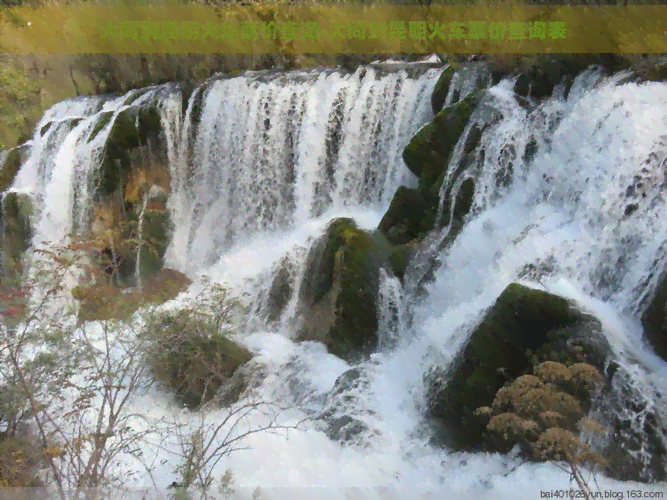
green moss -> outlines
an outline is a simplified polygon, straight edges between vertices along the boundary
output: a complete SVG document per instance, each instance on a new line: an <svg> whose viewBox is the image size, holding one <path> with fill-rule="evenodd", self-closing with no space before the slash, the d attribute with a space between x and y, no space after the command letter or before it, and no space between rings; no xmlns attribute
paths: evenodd
<svg viewBox="0 0 667 500"><path fill-rule="evenodd" d="M389 208L383 217L378 228L392 243L397 244L407 243L432 228L432 224L438 204L438 197L422 184L417 188L408 188L404 186L399 187L392 200Z"/></svg>
<svg viewBox="0 0 667 500"><path fill-rule="evenodd" d="M342 233L346 227L354 227L354 220L347 218L339 218L332 222L327 228L326 235L317 242L312 249L308 258L308 267L306 273L308 279L302 286L300 291L301 299L311 304L319 302L332 287L334 280L333 272L334 268L333 264L335 254L345 242Z"/></svg>
<svg viewBox="0 0 667 500"><path fill-rule="evenodd" d="M435 85L433 93L431 97L431 101L433 112L436 114L441 111L445 104L451 83L453 77L458 69L458 65L454 65L450 64L443 72Z"/></svg>
<svg viewBox="0 0 667 500"><path fill-rule="evenodd" d="M392 273L402 281L408 263L414 252L410 246L406 245L395 245L391 251L389 257Z"/></svg>
<svg viewBox="0 0 667 500"><path fill-rule="evenodd" d="M98 283L88 286L78 286L73 288L72 295L80 304L78 315L79 320L84 321L106 321L111 320L126 321L143 305L143 301L138 297L133 294L124 294L117 288L104 283Z"/></svg>
<svg viewBox="0 0 667 500"><path fill-rule="evenodd" d="M483 90L471 94L458 103L439 112L431 123L422 128L412 139L403 152L403 159L410 170L424 181L427 186L433 186L441 175L446 167L452 152L465 128L473 112L479 104L483 95Z"/></svg>
<svg viewBox="0 0 667 500"><path fill-rule="evenodd" d="M97 136L101 131L103 129L107 126L114 114L112 111L107 111L102 113L92 130L88 138L88 142L92 142Z"/></svg>
<svg viewBox="0 0 667 500"><path fill-rule="evenodd" d="M439 227L443 227L450 223L450 218L457 222L452 226L461 229L464 217L468 214L472 206L474 200L475 186L474 178L467 178L462 182L457 194L453 210L451 210L451 200L450 196L446 196L443 211L443 216L438 225Z"/></svg>
<svg viewBox="0 0 667 500"><path fill-rule="evenodd" d="M145 281L143 290L123 291L118 287L102 282L86 286L76 285L71 291L72 297L80 302L79 317L80 321L104 321L109 320L126 321L138 310L147 305L158 305L174 298L191 283L185 275L170 269L162 269Z"/></svg>

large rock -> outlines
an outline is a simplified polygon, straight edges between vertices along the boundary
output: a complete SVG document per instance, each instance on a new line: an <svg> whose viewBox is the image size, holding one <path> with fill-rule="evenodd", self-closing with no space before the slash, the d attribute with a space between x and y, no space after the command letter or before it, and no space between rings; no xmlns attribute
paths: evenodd
<svg viewBox="0 0 667 500"><path fill-rule="evenodd" d="M471 94L456 104L440 111L432 121L421 129L412 139L403 152L403 159L410 170L424 181L427 186L433 186L446 168L450 157L473 112L480 103L483 96L483 90Z"/></svg>
<svg viewBox="0 0 667 500"><path fill-rule="evenodd" d="M662 395L639 389L636 374L620 365L602 332L600 321L578 309L575 304L565 298L513 283L504 290L495 303L484 315L447 369L435 366L425 377L429 413L440 430L437 440L456 450L483 450L505 452L513 441L489 440L483 435L490 415L475 410L493 407L497 412L524 411L516 407L499 407L505 396L511 396L510 382L531 377L531 367L545 364L574 367L589 366L604 375L604 383L589 404L582 405L583 412L574 412L570 425L590 411L592 415L607 431L606 438L595 443L603 457L605 474L616 479L648 482L665 480L667 476L667 450L665 446L667 424L653 402ZM575 387L573 378L560 381L553 372L554 379L545 381L569 391L578 398L589 398L592 394L583 387ZM505 428L518 432L520 421L516 420L504 422Z"/></svg>
<svg viewBox="0 0 667 500"><path fill-rule="evenodd" d="M484 89L494 83L493 78L492 68L487 61L478 61L476 62L467 62L462 65L453 62L444 70L435 86L431 99L432 108L435 114L439 113L445 106L448 96L451 90L451 97L450 102L454 104L466 97L469 93Z"/></svg>
<svg viewBox="0 0 667 500"><path fill-rule="evenodd" d="M498 390L507 382L530 370L533 358L557 360L561 356L567 358L579 353L602 371L610 348L602 335L599 321L580 311L567 299L539 290L516 284L512 284L505 289L472 332L469 338L447 370L437 367L426 375L427 397L430 415L443 426L442 440L456 449L470 449L482 446L485 422L472 413L478 408L491 405Z"/></svg>
<svg viewBox="0 0 667 500"><path fill-rule="evenodd" d="M419 246L419 242L409 242L409 243L394 246L389 256L389 259L392 272L397 277L403 282L405 273L409 263L417 253Z"/></svg>
<svg viewBox="0 0 667 500"><path fill-rule="evenodd" d="M304 321L298 336L299 340L320 340L326 344L330 352L346 359L350 359L358 355L370 353L376 347L378 322L377 301L380 267L390 268L389 257L392 246L379 231L369 232L359 229L351 219L341 218L330 223L325 234L313 247L308 257L306 276L300 290L300 300L303 306Z"/></svg>

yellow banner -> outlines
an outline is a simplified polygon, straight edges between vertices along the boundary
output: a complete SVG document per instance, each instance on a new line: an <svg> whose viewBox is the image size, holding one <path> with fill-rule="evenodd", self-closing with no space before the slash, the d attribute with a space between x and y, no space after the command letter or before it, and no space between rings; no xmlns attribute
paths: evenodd
<svg viewBox="0 0 667 500"><path fill-rule="evenodd" d="M667 6L524 6L514 5L487 7L354 5L268 6L241 7L177 6L47 6L37 7L0 8L0 52L9 53L351 53L667 53Z"/></svg>

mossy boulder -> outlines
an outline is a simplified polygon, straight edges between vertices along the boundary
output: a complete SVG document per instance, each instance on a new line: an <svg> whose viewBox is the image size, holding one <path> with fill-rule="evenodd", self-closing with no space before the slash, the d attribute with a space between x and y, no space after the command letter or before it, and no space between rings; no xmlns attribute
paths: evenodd
<svg viewBox="0 0 667 500"><path fill-rule="evenodd" d="M147 352L148 361L154 375L173 390L180 401L188 407L194 409L218 396L218 401L223 404L230 404L236 402L245 387L238 385L238 380L234 379L233 390L224 390L227 383L230 382L235 372L252 358L252 354L245 348L225 335L220 329L218 322L205 315L201 315L190 309L164 314L154 319L148 327L146 333L149 348Z"/></svg>
<svg viewBox="0 0 667 500"><path fill-rule="evenodd" d="M432 121L421 129L412 139L403 152L403 159L410 170L424 181L427 186L433 186L442 174L447 165L452 152L465 128L472 114L480 103L485 91L476 91L459 102L440 111Z"/></svg>
<svg viewBox="0 0 667 500"><path fill-rule="evenodd" d="M579 339L588 336L601 337L601 326L598 320L579 310L571 301L553 294L514 283L507 287L473 330L469 338L447 370L436 367L425 376L429 414L446 429L440 438L456 449L473 449L482 445L485 422L473 413L477 408L492 405L498 392L506 382L516 378L530 370L532 361L532 353L550 341L551 332L562 332L564 327L570 327L570 341L552 348L569 352L584 342Z"/></svg>
<svg viewBox="0 0 667 500"><path fill-rule="evenodd" d="M150 304L160 304L173 299L186 289L191 284L191 280L184 274L173 269L162 268L152 276L145 282L143 290L138 291L146 302Z"/></svg>
<svg viewBox="0 0 667 500"><path fill-rule="evenodd" d="M331 222L322 238L314 245L309 254L305 280L300 288L300 299L305 311L304 326L299 334L300 339L323 339L331 353L346 359L371 352L376 347L378 322L377 301L380 267L390 269L389 257L393 245L378 231L366 231L358 228L352 219L342 218ZM313 317L319 315L318 310L326 304L328 311L325 319L314 321ZM319 335L313 329L320 329Z"/></svg>
<svg viewBox="0 0 667 500"><path fill-rule="evenodd" d="M492 66L486 61L466 61L462 64L453 62L444 70L435 86L431 99L432 108L435 114L439 113L445 106L447 101L447 97L451 89L451 103L457 103L466 94L487 88L490 84L494 83L493 79Z"/></svg>
<svg viewBox="0 0 667 500"><path fill-rule="evenodd" d="M471 177L466 177L456 188L452 187L444 197L442 217L437 222L437 227L445 227L451 223L452 227L448 236L447 240L452 241L458 234L462 228L464 217L470 212L474 200L475 190L475 179ZM452 209L452 201L454 202Z"/></svg>
<svg viewBox="0 0 667 500"><path fill-rule="evenodd" d="M73 298L79 302L79 308L78 315L79 321L87 321L126 320L137 310L140 305L137 301L137 297L132 294L126 294L120 289L101 280L100 282L88 285L78 285L73 288L71 292Z"/></svg>

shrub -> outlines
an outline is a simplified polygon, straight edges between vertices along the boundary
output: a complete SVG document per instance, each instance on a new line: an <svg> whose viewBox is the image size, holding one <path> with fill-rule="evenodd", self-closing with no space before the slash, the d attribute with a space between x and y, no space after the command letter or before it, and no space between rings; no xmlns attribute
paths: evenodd
<svg viewBox="0 0 667 500"><path fill-rule="evenodd" d="M535 375L541 379L542 381L560 386L564 386L571 378L571 374L567 366L561 363L552 361L546 361L536 366L534 370Z"/></svg>
<svg viewBox="0 0 667 500"><path fill-rule="evenodd" d="M37 453L35 453L37 446L28 436L11 436L5 433L0 433L0 487L18 488L37 487L43 486L36 474L36 470L40 465Z"/></svg>
<svg viewBox="0 0 667 500"><path fill-rule="evenodd" d="M587 398L593 394L604 384L604 379L597 369L590 365L583 363L577 363L569 367L569 369L572 375L571 382L573 390L575 393Z"/></svg>
<svg viewBox="0 0 667 500"><path fill-rule="evenodd" d="M184 275L174 270L168 269L162 269L146 283L142 290L136 290L124 291L117 287L109 284L102 280L90 285L83 286L79 285L73 288L71 292L73 297L80 302L79 317L82 321L113 320L126 320L141 307L153 304L160 304L174 298L190 284L189 279Z"/></svg>
<svg viewBox="0 0 667 500"><path fill-rule="evenodd" d="M524 419L513 413L508 412L497 415L492 418L488 424L487 429L495 438L499 440L502 447L508 450L516 443L531 442L535 440L539 434L539 426L535 421L528 419Z"/></svg>
<svg viewBox="0 0 667 500"><path fill-rule="evenodd" d="M580 463L604 465L604 458L594 451L579 437L578 433L597 434L604 433L605 429L596 421L584 418L585 409L590 407L590 394L604 382L602 376L594 366L583 363L576 363L569 367L559 362L547 361L534 365L533 375L527 374L517 377L511 384L498 390L491 407L485 406L477 409L474 414L486 423L486 431L494 446L501 451L509 451L516 443L522 446L533 460L548 460L567 461L571 468L573 476L581 488L588 491L587 486L577 467Z"/></svg>
<svg viewBox="0 0 667 500"><path fill-rule="evenodd" d="M188 407L195 408L204 403L211 401L239 367L251 359L252 355L248 350L229 338L234 306L225 307L222 301L219 306L220 315L209 315L202 304L178 311L157 314L150 320L145 332L148 360L155 377L165 383L174 390L179 399ZM245 383L241 383L221 394L221 401L226 404L236 401L245 388Z"/></svg>

